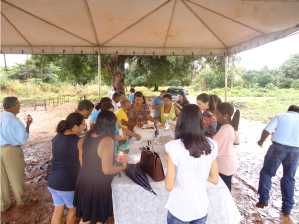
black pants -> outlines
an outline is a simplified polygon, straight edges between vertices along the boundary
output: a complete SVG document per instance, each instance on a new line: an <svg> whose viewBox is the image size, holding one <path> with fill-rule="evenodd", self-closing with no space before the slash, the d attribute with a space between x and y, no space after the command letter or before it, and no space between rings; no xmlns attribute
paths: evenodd
<svg viewBox="0 0 299 224"><path fill-rule="evenodd" d="M220 173L219 174L220 176L224 182L227 186L230 191L231 191L231 187L232 175L228 176L224 175Z"/></svg>

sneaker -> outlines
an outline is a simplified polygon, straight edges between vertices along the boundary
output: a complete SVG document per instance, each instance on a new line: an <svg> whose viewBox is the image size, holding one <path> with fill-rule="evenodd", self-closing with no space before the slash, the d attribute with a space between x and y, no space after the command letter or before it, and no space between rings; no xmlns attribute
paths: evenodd
<svg viewBox="0 0 299 224"><path fill-rule="evenodd" d="M290 218L290 214L285 213L281 213L280 220L281 220L281 224L294 224L294 223L291 217Z"/></svg>
<svg viewBox="0 0 299 224"><path fill-rule="evenodd" d="M258 202L256 205L256 207L260 208L264 208L268 206L268 203L264 202Z"/></svg>

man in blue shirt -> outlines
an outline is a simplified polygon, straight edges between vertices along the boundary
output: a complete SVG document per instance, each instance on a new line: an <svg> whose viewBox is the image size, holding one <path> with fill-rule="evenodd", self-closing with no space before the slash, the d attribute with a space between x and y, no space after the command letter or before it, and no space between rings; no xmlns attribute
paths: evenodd
<svg viewBox="0 0 299 224"><path fill-rule="evenodd" d="M154 120L156 120L160 118L160 111L163 97L166 93L165 89L160 92L160 96L154 98L152 102L152 116Z"/></svg>
<svg viewBox="0 0 299 224"><path fill-rule="evenodd" d="M292 104L289 108L287 113L284 113L274 117L264 130L258 143L261 147L268 136L272 133L272 144L268 150L264 160L264 164L260 174L259 187L258 191L259 195L259 201L256 206L260 208L268 206L269 194L271 187L271 179L276 173L278 168L282 163L283 169L283 176L281 180L282 206L282 214L285 218L289 218L289 215L294 204L294 193L295 179L294 179L299 162L299 107Z"/></svg>
<svg viewBox="0 0 299 224"><path fill-rule="evenodd" d="M23 205L25 201L24 200L24 171L25 165L23 152L21 148L21 145L25 144L28 139L29 135L29 128L32 122L32 119L30 115L27 116L26 127L24 125L16 116L20 111L20 103L16 97L5 97L3 101L3 106L4 110L0 116L0 152L1 174L1 185L0 202L1 212L6 210L11 207L10 192L10 186L11 186L17 205Z"/></svg>

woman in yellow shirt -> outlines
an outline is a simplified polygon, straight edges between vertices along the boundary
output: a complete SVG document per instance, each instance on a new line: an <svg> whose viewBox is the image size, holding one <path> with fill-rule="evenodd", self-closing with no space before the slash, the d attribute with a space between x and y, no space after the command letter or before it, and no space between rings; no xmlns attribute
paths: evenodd
<svg viewBox="0 0 299 224"><path fill-rule="evenodd" d="M163 97L163 105L161 107L161 111L160 120L162 124L164 124L169 120L175 120L177 116L176 111L176 107L172 101L172 96L169 94L165 94Z"/></svg>
<svg viewBox="0 0 299 224"><path fill-rule="evenodd" d="M131 108L131 105L128 99L123 99L121 102L121 107L115 112L116 118L117 116L118 123L122 130L124 134L125 134L130 137L134 137L139 140L140 139L140 135L137 134L130 130L129 129L128 127L130 126L129 123L128 113Z"/></svg>

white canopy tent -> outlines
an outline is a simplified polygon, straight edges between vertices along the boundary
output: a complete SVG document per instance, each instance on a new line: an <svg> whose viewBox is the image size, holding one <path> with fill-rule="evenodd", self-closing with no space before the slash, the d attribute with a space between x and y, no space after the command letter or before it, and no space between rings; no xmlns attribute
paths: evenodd
<svg viewBox="0 0 299 224"><path fill-rule="evenodd" d="M1 0L1 53L50 54L94 54L153 55L223 55L228 56L281 38L299 31L299 0ZM225 86L227 89L227 74L225 74ZM100 67L99 65L98 74L100 86ZM97 61L100 65L100 55Z"/></svg>
<svg viewBox="0 0 299 224"><path fill-rule="evenodd" d="M216 55L234 54L244 50L249 49L286 36L299 30L299 0L293 0L1 0L1 53L10 53L50 54L54 53L77 54L100 54L173 55L207 55L211 54Z"/></svg>

